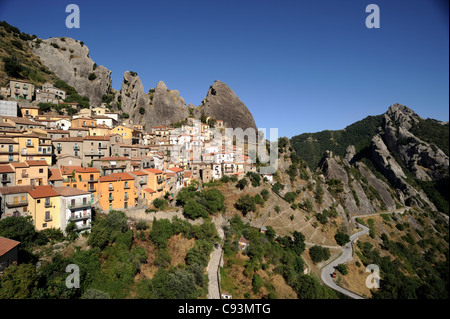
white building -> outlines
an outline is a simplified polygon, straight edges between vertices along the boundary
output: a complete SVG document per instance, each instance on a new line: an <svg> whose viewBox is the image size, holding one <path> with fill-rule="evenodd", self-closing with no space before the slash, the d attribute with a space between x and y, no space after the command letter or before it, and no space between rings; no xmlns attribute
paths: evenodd
<svg viewBox="0 0 450 319"><path fill-rule="evenodd" d="M18 111L18 109L17 102L11 101L0 100L0 116L12 116L17 117Z"/></svg>
<svg viewBox="0 0 450 319"><path fill-rule="evenodd" d="M60 195L61 205L61 228L65 233L65 229L71 220L75 223L77 231L81 232L91 228L92 211L91 207L92 203L91 196L92 196L90 192L71 187L66 186L62 187L54 187L54 190Z"/></svg>
<svg viewBox="0 0 450 319"><path fill-rule="evenodd" d="M67 130L71 127L71 121L70 121L66 119L60 119L55 121L56 126L58 129Z"/></svg>

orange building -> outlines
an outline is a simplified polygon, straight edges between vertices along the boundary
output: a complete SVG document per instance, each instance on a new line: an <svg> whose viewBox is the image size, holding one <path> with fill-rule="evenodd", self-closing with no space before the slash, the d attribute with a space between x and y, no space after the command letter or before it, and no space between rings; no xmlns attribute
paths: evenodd
<svg viewBox="0 0 450 319"><path fill-rule="evenodd" d="M134 177L127 173L113 173L113 174L99 177L98 190L98 198L101 209L106 210L126 209L135 206L138 197L137 190L134 183Z"/></svg>
<svg viewBox="0 0 450 319"><path fill-rule="evenodd" d="M156 193L153 198L158 198L164 196L166 192L170 189L169 188L167 184L167 174L157 169L150 168L148 169L142 170L148 174L147 183L148 188L155 191Z"/></svg>
<svg viewBox="0 0 450 319"><path fill-rule="evenodd" d="M63 179L63 186L68 186L82 190L91 192L92 197L97 197L98 193L98 186L100 175L100 171L93 167L68 166L66 167L61 167Z"/></svg>

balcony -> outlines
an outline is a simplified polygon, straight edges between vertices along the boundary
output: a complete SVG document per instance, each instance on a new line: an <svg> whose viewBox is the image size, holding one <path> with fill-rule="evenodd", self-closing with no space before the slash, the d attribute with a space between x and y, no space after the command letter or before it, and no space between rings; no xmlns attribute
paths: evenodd
<svg viewBox="0 0 450 319"><path fill-rule="evenodd" d="M113 164L102 164L101 167L103 169L126 169L126 164L115 165Z"/></svg>
<svg viewBox="0 0 450 319"><path fill-rule="evenodd" d="M106 145L100 145L99 144L98 149L106 149L109 147Z"/></svg>
<svg viewBox="0 0 450 319"><path fill-rule="evenodd" d="M77 145L76 145L72 148L75 150L80 150L80 147Z"/></svg>
<svg viewBox="0 0 450 319"><path fill-rule="evenodd" d="M128 196L124 196L124 201L128 201L129 199L129 197Z"/></svg>
<svg viewBox="0 0 450 319"><path fill-rule="evenodd" d="M7 176L9 177L2 177L1 180L2 183L10 183L11 181L11 177Z"/></svg>
<svg viewBox="0 0 450 319"><path fill-rule="evenodd" d="M86 225L77 226L77 230L81 230L79 231L89 229L91 228L90 224L86 224Z"/></svg>
<svg viewBox="0 0 450 319"><path fill-rule="evenodd" d="M140 180L139 183L141 185L148 183L147 182L143 180Z"/></svg>
<svg viewBox="0 0 450 319"><path fill-rule="evenodd" d="M91 192L96 192L96 188L89 188L88 191Z"/></svg>
<svg viewBox="0 0 450 319"><path fill-rule="evenodd" d="M91 217L90 213L85 215L79 216L72 216L68 219L71 221L75 221L74 222L83 220L90 219Z"/></svg>
<svg viewBox="0 0 450 319"><path fill-rule="evenodd" d="M52 221L52 216L46 216L44 220L46 222Z"/></svg>
<svg viewBox="0 0 450 319"><path fill-rule="evenodd" d="M62 151L62 147L60 146L59 146L55 149L58 151Z"/></svg>
<svg viewBox="0 0 450 319"><path fill-rule="evenodd" d="M52 207L52 203L51 202L47 202L47 200L44 205L45 208L49 208Z"/></svg>
<svg viewBox="0 0 450 319"><path fill-rule="evenodd" d="M28 178L29 176L30 175L26 172L22 172L22 178Z"/></svg>
<svg viewBox="0 0 450 319"><path fill-rule="evenodd" d="M28 205L28 201L26 199L25 201L21 201L9 203L7 202L6 204L7 208L12 208L23 207Z"/></svg>
<svg viewBox="0 0 450 319"><path fill-rule="evenodd" d="M109 191L113 191L114 190L114 186L109 186L108 189Z"/></svg>
<svg viewBox="0 0 450 319"><path fill-rule="evenodd" d="M130 185L124 185L124 189L130 189Z"/></svg>
<svg viewBox="0 0 450 319"><path fill-rule="evenodd" d="M114 200L114 196L112 195L111 194L108 198L109 201L113 201Z"/></svg>
<svg viewBox="0 0 450 319"><path fill-rule="evenodd" d="M74 205L70 205L67 207L71 210L75 210L85 208L91 207L91 204L88 202L84 203L75 203Z"/></svg>

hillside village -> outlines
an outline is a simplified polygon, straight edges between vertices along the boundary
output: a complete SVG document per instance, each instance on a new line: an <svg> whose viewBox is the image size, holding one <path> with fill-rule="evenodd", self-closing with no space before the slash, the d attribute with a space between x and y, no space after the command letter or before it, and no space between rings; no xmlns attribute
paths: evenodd
<svg viewBox="0 0 450 319"><path fill-rule="evenodd" d="M222 120L208 121L209 125L191 117L178 127L164 125L151 127L149 134L139 125L130 124L120 113L110 111L103 105L99 107L81 108L79 104L64 102L65 92L48 83L37 89L29 81L11 80L9 86L1 89L4 100L0 101L0 168L1 180L0 217L19 216L32 216L36 229L56 228L64 231L71 220L80 232L90 229L92 207L104 211L150 207L155 199L174 195L193 180L203 183L229 175L243 175L250 171L255 171L255 167L241 149L233 145L231 150L223 145L232 145L221 138L222 143L213 140L212 127L223 132L225 128ZM50 104L67 106L59 113L45 107ZM67 109L75 110L69 115Z"/></svg>

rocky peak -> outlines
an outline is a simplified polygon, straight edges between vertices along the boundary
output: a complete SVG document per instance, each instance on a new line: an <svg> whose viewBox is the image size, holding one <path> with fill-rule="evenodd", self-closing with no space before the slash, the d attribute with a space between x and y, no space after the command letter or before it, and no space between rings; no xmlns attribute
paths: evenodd
<svg viewBox="0 0 450 319"><path fill-rule="evenodd" d="M91 106L99 106L102 100L102 96L110 91L112 85L111 76L111 72L103 66L97 64L90 58L88 47L82 42L66 37L64 38L51 38L44 40L38 44L36 40L28 42L34 54L38 56L44 64L62 80L75 88L80 95L89 97Z"/></svg>
<svg viewBox="0 0 450 319"><path fill-rule="evenodd" d="M256 125L252 115L246 106L226 84L216 80L210 87L205 98L200 106L201 110L205 115L219 120L223 120L227 127L244 129L251 128L255 129L257 131Z"/></svg>
<svg viewBox="0 0 450 319"><path fill-rule="evenodd" d="M391 105L385 114L389 119L394 121L398 123L402 126L406 125L408 130L410 128L412 123L416 122L420 119L421 119L419 115L412 110L406 106L397 103L392 105Z"/></svg>

